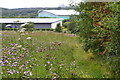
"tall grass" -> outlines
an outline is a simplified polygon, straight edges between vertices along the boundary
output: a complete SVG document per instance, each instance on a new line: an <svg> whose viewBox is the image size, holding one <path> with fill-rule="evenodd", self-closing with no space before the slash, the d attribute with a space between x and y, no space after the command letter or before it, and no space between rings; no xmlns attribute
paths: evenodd
<svg viewBox="0 0 120 80"><path fill-rule="evenodd" d="M111 77L111 75L109 71L108 72L107 67L101 65L101 63L95 59L95 57L90 53L88 54L82 50L81 45L77 39L77 36L71 34L59 33L48 31L41 32L43 31L26 32L25 34L18 33L20 32L10 31L5 31L4 30L3 35L2 46L3 44L2 51L2 70L3 72L2 77L5 78L23 78L21 77L28 78L98 78Z"/></svg>

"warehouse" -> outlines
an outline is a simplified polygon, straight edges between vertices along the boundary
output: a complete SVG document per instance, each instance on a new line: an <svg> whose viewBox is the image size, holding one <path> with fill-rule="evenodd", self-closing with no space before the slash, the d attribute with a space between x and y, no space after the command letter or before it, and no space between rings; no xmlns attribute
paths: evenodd
<svg viewBox="0 0 120 80"><path fill-rule="evenodd" d="M28 22L33 22L34 24L34 28L45 29L54 29L58 26L56 25L60 23L61 27L62 25L62 20L64 19L58 18L0 18L0 23L5 24L6 27L13 28L20 28L20 25Z"/></svg>

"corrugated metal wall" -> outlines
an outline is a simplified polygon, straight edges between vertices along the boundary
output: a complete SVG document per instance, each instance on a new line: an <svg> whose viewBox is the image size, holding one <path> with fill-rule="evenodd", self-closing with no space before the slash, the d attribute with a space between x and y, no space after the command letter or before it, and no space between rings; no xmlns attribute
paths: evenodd
<svg viewBox="0 0 120 80"><path fill-rule="evenodd" d="M48 29L46 28L50 29L51 27L51 23L36 23L34 24L34 28ZM20 25L22 24L14 24L16 23L12 24L14 23L9 24L11 23L5 25L11 25L11 27L9 26L8 28L20 28Z"/></svg>
<svg viewBox="0 0 120 80"><path fill-rule="evenodd" d="M45 24L47 23L43 24L45 23L39 24L41 23L37 24L39 23L35 24L35 28L41 28L42 29L51 28L51 24L49 23Z"/></svg>

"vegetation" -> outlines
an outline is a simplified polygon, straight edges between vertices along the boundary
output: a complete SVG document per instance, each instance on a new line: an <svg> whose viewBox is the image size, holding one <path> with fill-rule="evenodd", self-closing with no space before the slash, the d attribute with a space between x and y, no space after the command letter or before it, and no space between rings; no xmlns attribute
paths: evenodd
<svg viewBox="0 0 120 80"><path fill-rule="evenodd" d="M73 33L74 33L74 34L78 32L76 21L76 17L75 19L74 16L71 16L71 18L67 20L65 20L63 21L63 25L66 29L67 27L68 32Z"/></svg>
<svg viewBox="0 0 120 80"><path fill-rule="evenodd" d="M56 32L62 32L62 26L59 24L57 24L57 27L55 29Z"/></svg>
<svg viewBox="0 0 120 80"><path fill-rule="evenodd" d="M79 30L79 33L77 33L80 37L80 42L81 40L83 44L84 43L83 47L85 51L92 52L96 57L101 58L99 59L107 64L109 64L109 69L113 72L115 77L119 77L120 75L120 68L119 66L120 62L119 58L120 59L120 27L118 19L120 11L119 10L120 5L119 4L120 2L87 2L85 3L80 3L76 5L73 5L76 11L83 13L81 14L76 17L74 17L76 21L75 24L76 24L75 28Z"/></svg>
<svg viewBox="0 0 120 80"><path fill-rule="evenodd" d="M37 13L39 9L37 8L38 9L30 8L26 8L12 9L2 8L2 17L5 18L9 18L7 17L12 18L17 18L21 17L24 18L28 18L37 17Z"/></svg>
<svg viewBox="0 0 120 80"><path fill-rule="evenodd" d="M34 18L38 17L38 11L41 10L48 10L52 9L56 10L65 9L71 9L71 7L64 7L66 8L58 7L52 7L50 8L46 7L44 8L40 7L38 8L22 8L10 9L4 8L0 8L2 12L2 17L5 18Z"/></svg>
<svg viewBox="0 0 120 80"><path fill-rule="evenodd" d="M5 30L6 28L5 29L5 24L0 24L0 30Z"/></svg>
<svg viewBox="0 0 120 80"><path fill-rule="evenodd" d="M3 31L2 44L3 45L2 50L2 61L0 61L0 63L2 66L3 75L1 76L4 78L120 78L120 66L119 68L120 60L120 27L118 19L119 17L119 12L120 2L88 2L90 3L84 2L86 3L79 3L73 6L75 10L81 13L80 15L72 16L70 20L65 20L63 24L64 28L62 27L58 24L56 29L54 30L57 32L47 31L33 31L30 29L33 29L34 25L34 24L30 22L26 25L23 26L20 30L16 31ZM64 29L65 29L75 34L61 33L56 33L59 32L64 32ZM24 16L27 17L35 17L35 14L34 16L30 14L29 16ZM16 17L21 17L21 15L15 15L11 17L13 17L18 16ZM8 14L10 18L11 14ZM22 10L21 8L19 11Z"/></svg>
<svg viewBox="0 0 120 80"><path fill-rule="evenodd" d="M34 23L32 22L28 22L21 25L22 30L23 28L28 31L32 31L34 27Z"/></svg>
<svg viewBox="0 0 120 80"><path fill-rule="evenodd" d="M97 61L97 60L93 55L92 53L87 54L87 53L82 50L81 45L77 39L78 39L77 36L70 34L65 33L47 32L35 31L28 34L28 32L24 31L25 32L7 31L3 31L2 44L3 45L2 50L2 62L1 62L3 74L2 75L3 78L105 78L112 77L110 71L103 65L104 66L100 66L102 65L101 61Z"/></svg>

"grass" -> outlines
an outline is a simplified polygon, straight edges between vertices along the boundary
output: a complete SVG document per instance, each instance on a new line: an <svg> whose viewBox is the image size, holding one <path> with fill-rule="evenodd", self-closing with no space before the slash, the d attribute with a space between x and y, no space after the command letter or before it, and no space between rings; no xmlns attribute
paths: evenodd
<svg viewBox="0 0 120 80"><path fill-rule="evenodd" d="M2 52L1 54L2 44L2 34L0 30L0 61L1 61L1 60ZM2 79L2 73L1 75L2 69L2 67L0 66L0 76L0 80ZM1 62L0 63L0 64L1 65Z"/></svg>
<svg viewBox="0 0 120 80"><path fill-rule="evenodd" d="M100 61L97 60L92 54L93 53L88 53L84 52L78 39L77 36L70 34L61 33L41 31L37 31L30 33L25 33L25 35L20 35L22 34L18 32L8 31L3 31L3 35L2 44L3 45L2 50L3 55L2 56L2 62L3 60L2 67L3 73L2 77L5 78L19 78L23 77L28 78L28 77L33 78L102 78L106 77L105 78L111 77L111 75L109 71L106 66L101 65ZM32 39L25 39L29 37Z"/></svg>

